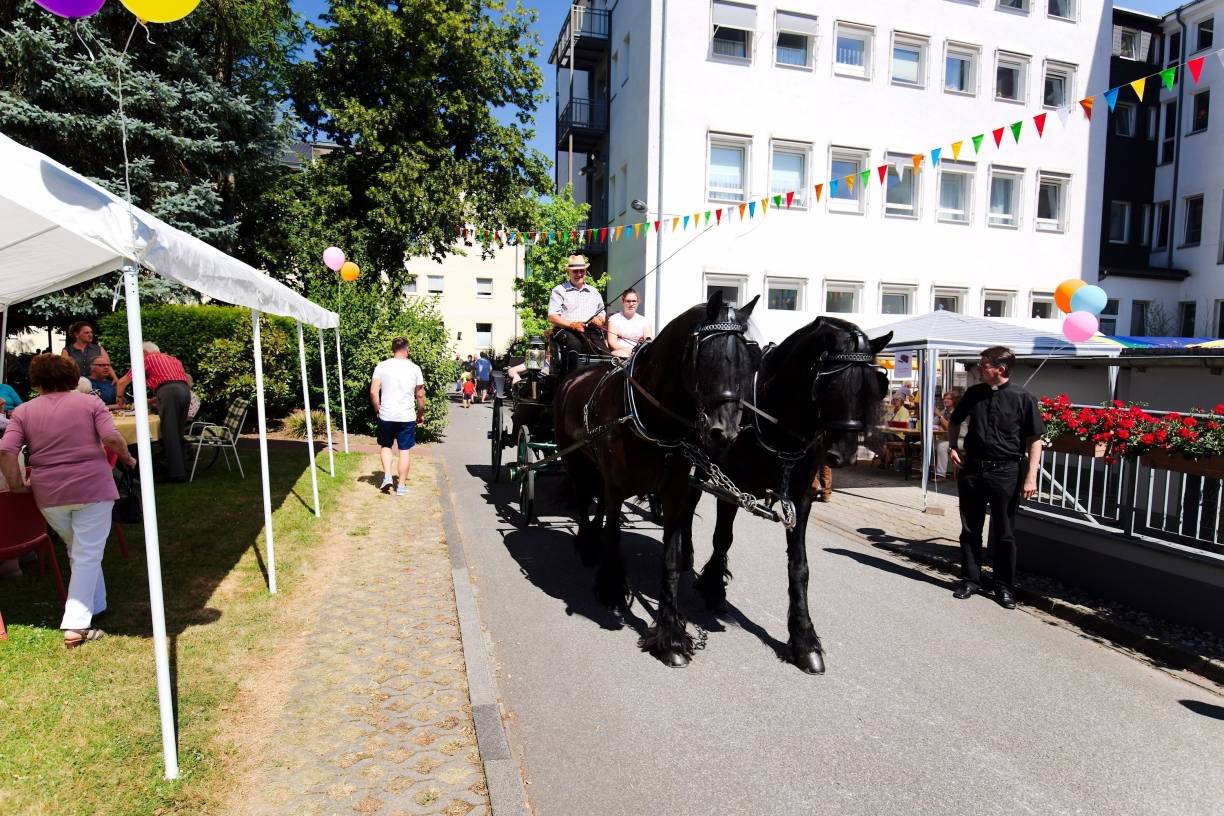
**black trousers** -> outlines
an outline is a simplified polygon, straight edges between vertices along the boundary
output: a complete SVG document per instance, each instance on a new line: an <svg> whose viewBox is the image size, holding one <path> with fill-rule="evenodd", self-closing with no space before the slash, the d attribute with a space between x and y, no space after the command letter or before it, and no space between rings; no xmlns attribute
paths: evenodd
<svg viewBox="0 0 1224 816"><path fill-rule="evenodd" d="M980 586L984 522L989 508L991 561L996 585L1014 589L1017 555L1014 522L1026 468L1023 462L970 462L958 474L961 525L960 544L962 560L962 578Z"/></svg>
<svg viewBox="0 0 1224 816"><path fill-rule="evenodd" d="M597 326L588 325L583 333L561 328L555 329L552 335L554 350L550 370L559 380L576 367L578 355L607 354L605 336Z"/></svg>
<svg viewBox="0 0 1224 816"><path fill-rule="evenodd" d="M172 479L186 478L186 474L183 438L186 428L186 421L190 400L190 390L186 382L179 381L170 381L160 384L155 393L161 425L161 439L165 456L168 477Z"/></svg>

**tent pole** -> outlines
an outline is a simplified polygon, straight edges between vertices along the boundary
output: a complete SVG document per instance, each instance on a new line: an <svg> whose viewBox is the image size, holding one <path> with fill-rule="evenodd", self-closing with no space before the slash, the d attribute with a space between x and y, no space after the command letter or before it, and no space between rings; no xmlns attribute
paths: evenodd
<svg viewBox="0 0 1224 816"><path fill-rule="evenodd" d="M335 476L333 443L328 386L326 355L324 341L324 328L318 327L321 372L323 388L323 399L329 460L329 473L331 477Z"/></svg>
<svg viewBox="0 0 1224 816"><path fill-rule="evenodd" d="M312 424L308 388L308 379L305 352L303 329L301 321L297 321L296 324L299 343L300 363L306 427L306 440L308 448L310 472L311 476L314 511L316 517L321 516L319 500Z"/></svg>
<svg viewBox="0 0 1224 816"><path fill-rule="evenodd" d="M124 281L133 388L136 395L134 402L136 424L140 489L149 586L155 663L165 776L168 780L177 779L179 774L165 619L156 506L148 418L147 383L142 350L143 343L138 283L138 267L129 263L124 266Z"/></svg>
<svg viewBox="0 0 1224 816"><path fill-rule="evenodd" d="M339 326L335 327L336 343L336 348L338 371L338 383L340 402L342 417L342 424L343 440L345 453L349 453L349 442L347 428L347 417L345 403L343 369Z"/></svg>
<svg viewBox="0 0 1224 816"><path fill-rule="evenodd" d="M262 492L265 530L265 548L267 559L268 581L269 594L277 593L273 524L270 491L270 481L267 448L265 399L263 375L260 311L251 309L252 321L254 366L255 374Z"/></svg>
<svg viewBox="0 0 1224 816"><path fill-rule="evenodd" d="M9 308L7 303L3 305L2 317L0 315L0 384L4 384L7 365L7 328Z"/></svg>
<svg viewBox="0 0 1224 816"><path fill-rule="evenodd" d="M935 442L933 419L934 415L935 369L938 363L938 355L935 349L929 347L923 352L922 389L919 420L922 424L923 453L922 460L923 511L927 510L927 495L932 457L934 452L932 447Z"/></svg>

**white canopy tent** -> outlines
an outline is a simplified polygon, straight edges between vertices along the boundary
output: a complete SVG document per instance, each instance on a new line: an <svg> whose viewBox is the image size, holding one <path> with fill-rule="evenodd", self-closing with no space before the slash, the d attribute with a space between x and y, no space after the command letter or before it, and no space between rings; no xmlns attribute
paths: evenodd
<svg viewBox="0 0 1224 816"><path fill-rule="evenodd" d="M251 308L265 531L270 593L277 589L269 477L259 315L264 312L296 319L315 516L320 515L302 323L318 328L330 457L330 412L326 402L326 357L322 335L327 328L335 331L337 362L340 356L339 315L323 308L248 265L134 207L62 165L0 134L0 321L0 362L3 358L9 306L122 269L126 301L134 393L146 393L138 278L141 267L214 299ZM154 649L166 778L179 776L172 706L147 403L136 398L139 467L154 638ZM347 419L344 415L344 444L347 451Z"/></svg>
<svg viewBox="0 0 1224 816"><path fill-rule="evenodd" d="M1057 320L1010 321L998 318L978 317L944 311L936 311L867 330L869 337L878 338L892 331L893 336L884 352L911 350L921 354L920 404L926 412L934 404L936 376L940 356L976 359L983 349L997 345L1007 346L1019 357L1088 357L1117 356L1123 347L1098 335L1083 343L1072 343L1063 336ZM926 505L934 437L932 421L922 421L922 486L924 511Z"/></svg>

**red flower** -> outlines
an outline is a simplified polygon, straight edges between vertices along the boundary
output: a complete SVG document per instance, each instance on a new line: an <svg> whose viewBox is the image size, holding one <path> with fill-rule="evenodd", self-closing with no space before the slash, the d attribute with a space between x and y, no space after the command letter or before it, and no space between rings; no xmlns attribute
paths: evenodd
<svg viewBox="0 0 1224 816"><path fill-rule="evenodd" d="M1224 416L1224 403L1214 405L1213 412L1215 414Z"/></svg>
<svg viewBox="0 0 1224 816"><path fill-rule="evenodd" d="M1151 433L1146 433L1141 436L1140 440L1143 444L1148 445L1153 444L1155 440L1155 436Z"/></svg>
<svg viewBox="0 0 1224 816"><path fill-rule="evenodd" d="M1193 427L1197 425L1197 419L1192 416L1188 416L1181 420L1183 426L1188 427Z"/></svg>
<svg viewBox="0 0 1224 816"><path fill-rule="evenodd" d="M1120 408L1124 407L1123 401L1114 399L1112 403L1115 408Z"/></svg>
<svg viewBox="0 0 1224 816"><path fill-rule="evenodd" d="M1121 429L1116 432L1116 436L1120 439L1129 439L1130 435L1129 430Z"/></svg>
<svg viewBox="0 0 1224 816"><path fill-rule="evenodd" d="M1206 427L1210 430L1217 430L1221 427L1219 422L1213 420L1206 423Z"/></svg>
<svg viewBox="0 0 1224 816"><path fill-rule="evenodd" d="M1158 442L1163 443L1167 440L1168 433L1163 429L1156 430L1156 438Z"/></svg>

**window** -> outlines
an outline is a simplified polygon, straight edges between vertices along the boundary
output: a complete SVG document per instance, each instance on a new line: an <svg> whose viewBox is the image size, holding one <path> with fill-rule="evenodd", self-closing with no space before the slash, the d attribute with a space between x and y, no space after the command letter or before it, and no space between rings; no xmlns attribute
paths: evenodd
<svg viewBox="0 0 1224 816"><path fill-rule="evenodd" d="M971 95L975 95L977 86L977 66L979 50L971 46L947 43L945 54L945 67L944 88L947 92Z"/></svg>
<svg viewBox="0 0 1224 816"><path fill-rule="evenodd" d="M1209 118L1210 90L1205 90L1193 95L1192 102L1192 115L1191 124L1189 132L1192 134L1204 131L1208 128Z"/></svg>
<svg viewBox="0 0 1224 816"><path fill-rule="evenodd" d="M1057 108L1066 105L1074 94L1074 80L1075 70L1073 66L1051 62L1047 62L1045 68L1043 103L1045 107Z"/></svg>
<svg viewBox="0 0 1224 816"><path fill-rule="evenodd" d="M1117 319L1119 307L1119 300L1109 298L1099 317L1099 330L1102 334L1113 335L1117 334Z"/></svg>
<svg viewBox="0 0 1224 816"><path fill-rule="evenodd" d="M864 187L860 182L859 174L865 169L868 159L868 151L848 148L832 148L831 153L831 161L830 182L837 182L837 189L828 197L829 209L835 211L860 213L864 212L866 197ZM847 182L846 176L852 176L851 184Z"/></svg>
<svg viewBox="0 0 1224 816"><path fill-rule="evenodd" d="M705 279L706 285L706 296L707 300L717 292L722 291L724 302L733 306L738 306L744 302L744 291L745 281L743 277L730 275L707 274Z"/></svg>
<svg viewBox="0 0 1224 816"><path fill-rule="evenodd" d="M1125 244L1129 242L1129 234L1131 206L1129 202L1111 201L1109 213L1108 232L1108 239L1110 243L1119 244Z"/></svg>
<svg viewBox="0 0 1224 816"><path fill-rule="evenodd" d="M1169 35L1167 43L1166 65L1171 65L1180 62L1181 44L1181 36L1180 32L1175 32Z"/></svg>
<svg viewBox="0 0 1224 816"><path fill-rule="evenodd" d="M907 315L912 313L912 304L915 291L913 287L892 286L884 285L881 289L881 300L880 313L887 315Z"/></svg>
<svg viewBox="0 0 1224 816"><path fill-rule="evenodd" d="M443 288L444 278L440 275L429 275L427 278L427 292L430 294L439 294L443 293Z"/></svg>
<svg viewBox="0 0 1224 816"><path fill-rule="evenodd" d="M1118 102L1115 107L1114 114L1114 131L1116 136L1134 137L1136 133L1136 124L1137 108L1135 104L1130 103Z"/></svg>
<svg viewBox="0 0 1224 816"><path fill-rule="evenodd" d="M1067 20L1075 20L1076 9L1074 0L1048 0L1047 5L1047 12L1048 16Z"/></svg>
<svg viewBox="0 0 1224 816"><path fill-rule="evenodd" d="M1009 317L1013 316L1015 292L983 290L983 317Z"/></svg>
<svg viewBox="0 0 1224 816"><path fill-rule="evenodd" d="M1163 118L1160 151L1158 163L1162 164L1172 162L1175 145L1177 116L1175 100L1163 103L1164 114Z"/></svg>
<svg viewBox="0 0 1224 816"><path fill-rule="evenodd" d="M859 311L859 303L862 284L847 282L827 282L825 296L825 313L854 313Z"/></svg>
<svg viewBox="0 0 1224 816"><path fill-rule="evenodd" d="M725 0L712 0L712 43L711 52L713 57L737 61L751 61L752 35L756 28L756 9L753 5Z"/></svg>
<svg viewBox="0 0 1224 816"><path fill-rule="evenodd" d="M493 278L476 278L476 296L480 298L491 298L493 295Z"/></svg>
<svg viewBox="0 0 1224 816"><path fill-rule="evenodd" d="M1166 248L1168 244L1169 222L1170 211L1169 202L1157 202L1154 206L1155 210L1154 225L1153 229L1154 233L1153 249L1158 250Z"/></svg>
<svg viewBox="0 0 1224 816"><path fill-rule="evenodd" d="M792 12L778 10L775 17L776 41L775 61L777 65L809 68L813 66L816 40L818 32L818 17Z"/></svg>
<svg viewBox="0 0 1224 816"><path fill-rule="evenodd" d="M939 221L954 223L969 223L971 219L974 170L972 165L943 161L940 166L939 179L939 202L937 216Z"/></svg>
<svg viewBox="0 0 1224 816"><path fill-rule="evenodd" d="M887 160L891 170L885 175L885 215L890 216L916 218L919 214L919 206L918 193L921 187L916 181L916 173L910 160L913 154L887 154Z"/></svg>
<svg viewBox="0 0 1224 816"><path fill-rule="evenodd" d="M1003 168L992 168L990 174L988 226L1015 228L1019 226L1019 210L1020 190L1023 179L1023 171Z"/></svg>
<svg viewBox="0 0 1224 816"><path fill-rule="evenodd" d="M874 36L874 29L845 23L838 21L835 27L835 49L834 72L841 75L870 78L871 74L872 47Z"/></svg>
<svg viewBox="0 0 1224 816"><path fill-rule="evenodd" d="M1141 213L1141 232L1140 245L1147 248L1151 242L1152 216L1152 204L1144 204Z"/></svg>
<svg viewBox="0 0 1224 816"><path fill-rule="evenodd" d="M1209 17L1196 25L1195 32L1195 51L1199 51L1210 49L1213 44L1214 18Z"/></svg>
<svg viewBox="0 0 1224 816"><path fill-rule="evenodd" d="M801 311L805 309L804 299L805 281L801 279L777 278L766 278L766 289L767 295L766 308L770 310L791 311Z"/></svg>
<svg viewBox="0 0 1224 816"><path fill-rule="evenodd" d="M996 67L996 99L1006 101L1024 102L1026 93L1026 79L1029 62L1027 57L999 52Z"/></svg>
<svg viewBox="0 0 1224 816"><path fill-rule="evenodd" d="M746 140L722 139L712 136L710 140L707 199L714 201L738 202L746 199L746 163L748 142Z"/></svg>
<svg viewBox="0 0 1224 816"><path fill-rule="evenodd" d="M1044 172L1038 174L1037 216L1035 226L1038 231L1051 232L1064 232L1066 227L1067 201L1067 193L1069 185L1069 175Z"/></svg>
<svg viewBox="0 0 1224 816"><path fill-rule="evenodd" d="M1196 336L1196 311L1197 304L1193 301L1184 301L1179 303L1179 325L1178 336L1183 337L1192 337Z"/></svg>
<svg viewBox="0 0 1224 816"><path fill-rule="evenodd" d="M1134 300L1132 303L1130 325L1130 336L1147 336L1147 316L1150 305L1150 301L1138 300Z"/></svg>
<svg viewBox="0 0 1224 816"><path fill-rule="evenodd" d="M1034 292L1031 296L1030 316L1033 318L1044 318L1048 319L1055 317L1054 302L1052 293L1040 293Z"/></svg>
<svg viewBox="0 0 1224 816"><path fill-rule="evenodd" d="M413 280L403 284L402 291L404 295L413 295L417 293L417 280L414 276Z"/></svg>
<svg viewBox="0 0 1224 816"><path fill-rule="evenodd" d="M998 9L1019 11L1024 13L1028 13L1029 7L1029 0L998 0Z"/></svg>
<svg viewBox="0 0 1224 816"><path fill-rule="evenodd" d="M1140 44L1140 32L1128 29L1120 29L1119 34L1119 41L1117 56L1123 59L1128 60L1135 61L1139 60Z"/></svg>
<svg viewBox="0 0 1224 816"><path fill-rule="evenodd" d="M928 43L927 38L894 33L891 63L891 77L894 84L916 87L926 87L926 58Z"/></svg>
<svg viewBox="0 0 1224 816"><path fill-rule="evenodd" d="M492 350L493 345L492 324L488 323L477 323L475 326L475 345L478 350Z"/></svg>
<svg viewBox="0 0 1224 816"><path fill-rule="evenodd" d="M1158 138L1158 132L1159 122L1157 109L1154 107L1149 107L1145 109L1146 117L1147 140L1154 141Z"/></svg>
<svg viewBox="0 0 1224 816"><path fill-rule="evenodd" d="M964 290L937 287L933 289L933 311L946 311L954 313L961 313L963 300L965 294Z"/></svg>
<svg viewBox="0 0 1224 816"><path fill-rule="evenodd" d="M776 195L794 192L792 207L806 207L807 202L806 191L808 186L807 173L809 148L805 145L774 142L771 163L770 193Z"/></svg>
<svg viewBox="0 0 1224 816"><path fill-rule="evenodd" d="M1202 235L1202 227L1204 208L1204 198L1201 194L1185 198L1184 213L1185 228L1183 246L1196 246L1201 243Z"/></svg>

